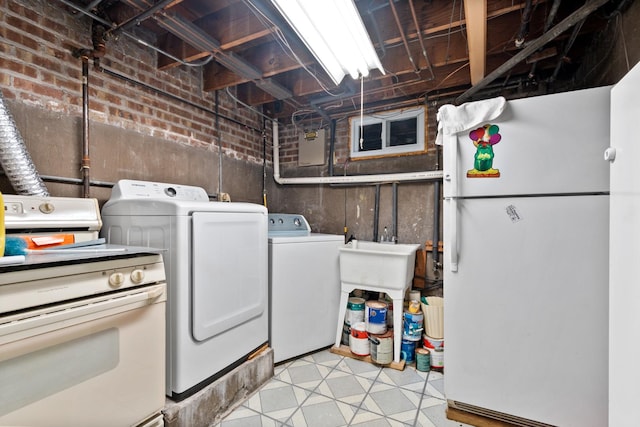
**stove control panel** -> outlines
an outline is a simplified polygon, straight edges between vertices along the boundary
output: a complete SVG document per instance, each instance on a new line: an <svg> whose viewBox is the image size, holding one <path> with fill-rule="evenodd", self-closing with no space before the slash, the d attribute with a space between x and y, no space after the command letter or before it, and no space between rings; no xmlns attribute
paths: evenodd
<svg viewBox="0 0 640 427"><path fill-rule="evenodd" d="M28 230L35 231L44 229L49 230L81 230L99 231L102 225L99 206L97 199L85 198L47 197L3 194L6 232L14 230Z"/></svg>
<svg viewBox="0 0 640 427"><path fill-rule="evenodd" d="M146 254L134 257L87 262L65 265L4 272L0 275L0 314L59 302L109 293L113 291L166 282L165 270L161 254Z"/></svg>

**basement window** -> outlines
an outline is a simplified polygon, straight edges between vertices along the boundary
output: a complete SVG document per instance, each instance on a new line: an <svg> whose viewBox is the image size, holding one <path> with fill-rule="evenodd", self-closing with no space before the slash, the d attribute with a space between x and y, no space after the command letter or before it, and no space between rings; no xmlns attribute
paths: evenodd
<svg viewBox="0 0 640 427"><path fill-rule="evenodd" d="M406 110L398 110L364 116L362 122L360 116L350 117L350 158L366 158L393 155L415 154L425 152L425 111L424 106Z"/></svg>

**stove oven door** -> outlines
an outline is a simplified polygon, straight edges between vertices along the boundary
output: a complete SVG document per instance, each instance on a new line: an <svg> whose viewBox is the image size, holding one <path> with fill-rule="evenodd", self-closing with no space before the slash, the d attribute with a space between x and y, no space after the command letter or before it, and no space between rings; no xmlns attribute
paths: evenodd
<svg viewBox="0 0 640 427"><path fill-rule="evenodd" d="M75 301L16 313L0 315L0 425L59 426L109 426L154 425L164 404L165 283L143 288L108 294L81 301Z"/></svg>

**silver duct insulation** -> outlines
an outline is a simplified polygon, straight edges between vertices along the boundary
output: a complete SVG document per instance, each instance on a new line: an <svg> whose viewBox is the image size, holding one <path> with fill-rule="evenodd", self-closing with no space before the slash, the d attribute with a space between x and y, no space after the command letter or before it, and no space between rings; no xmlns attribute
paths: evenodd
<svg viewBox="0 0 640 427"><path fill-rule="evenodd" d="M0 92L0 165L8 178L17 194L44 196L49 196L49 193L41 178L38 174L24 142L19 132L12 116L6 105L1 90Z"/></svg>

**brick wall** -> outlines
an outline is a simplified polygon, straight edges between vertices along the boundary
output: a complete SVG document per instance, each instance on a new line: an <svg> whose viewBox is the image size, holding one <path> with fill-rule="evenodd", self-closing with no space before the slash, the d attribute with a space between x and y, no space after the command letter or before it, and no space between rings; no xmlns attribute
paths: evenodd
<svg viewBox="0 0 640 427"><path fill-rule="evenodd" d="M106 43L106 53L99 65L112 72L187 101L176 100L101 71L91 63L89 69L89 101L90 121L109 125L164 139L172 142L216 151L218 143L215 127L215 93L202 92L201 68L182 66L162 71L155 69L157 53L126 36L121 36ZM0 89L6 99L72 116L82 116L82 62L72 54L78 49L91 49L91 19L71 10L58 0L0 0ZM262 125L259 115L235 103L224 91L219 92L219 113L234 120L219 119L219 124L222 149L227 156L255 163L262 163L262 137L259 131ZM140 34L141 40L149 35Z"/></svg>
<svg viewBox="0 0 640 427"><path fill-rule="evenodd" d="M280 125L279 130L280 161L284 168L297 165L298 157L298 139L301 133L306 129L299 125L296 127L292 125ZM335 144L334 149L334 165L339 166L343 165L350 160L350 146L349 117L345 116L336 120ZM433 102L427 106L426 129L426 139L427 149L430 153L435 151L435 144L437 125L436 118L437 110L441 105ZM378 171L373 171L370 173L382 173L386 170L394 169L397 165L404 165L407 161L406 157L417 157L424 158L424 155L418 154L419 155L399 156L394 156L390 157L385 160L384 170ZM326 149L328 158L330 131L329 125L325 122L323 125L326 130L325 135L327 139ZM351 117L359 117L359 111L354 110ZM363 163L372 162L359 160L353 161ZM313 127L313 124L306 124L307 127ZM399 166L400 171L403 166Z"/></svg>

